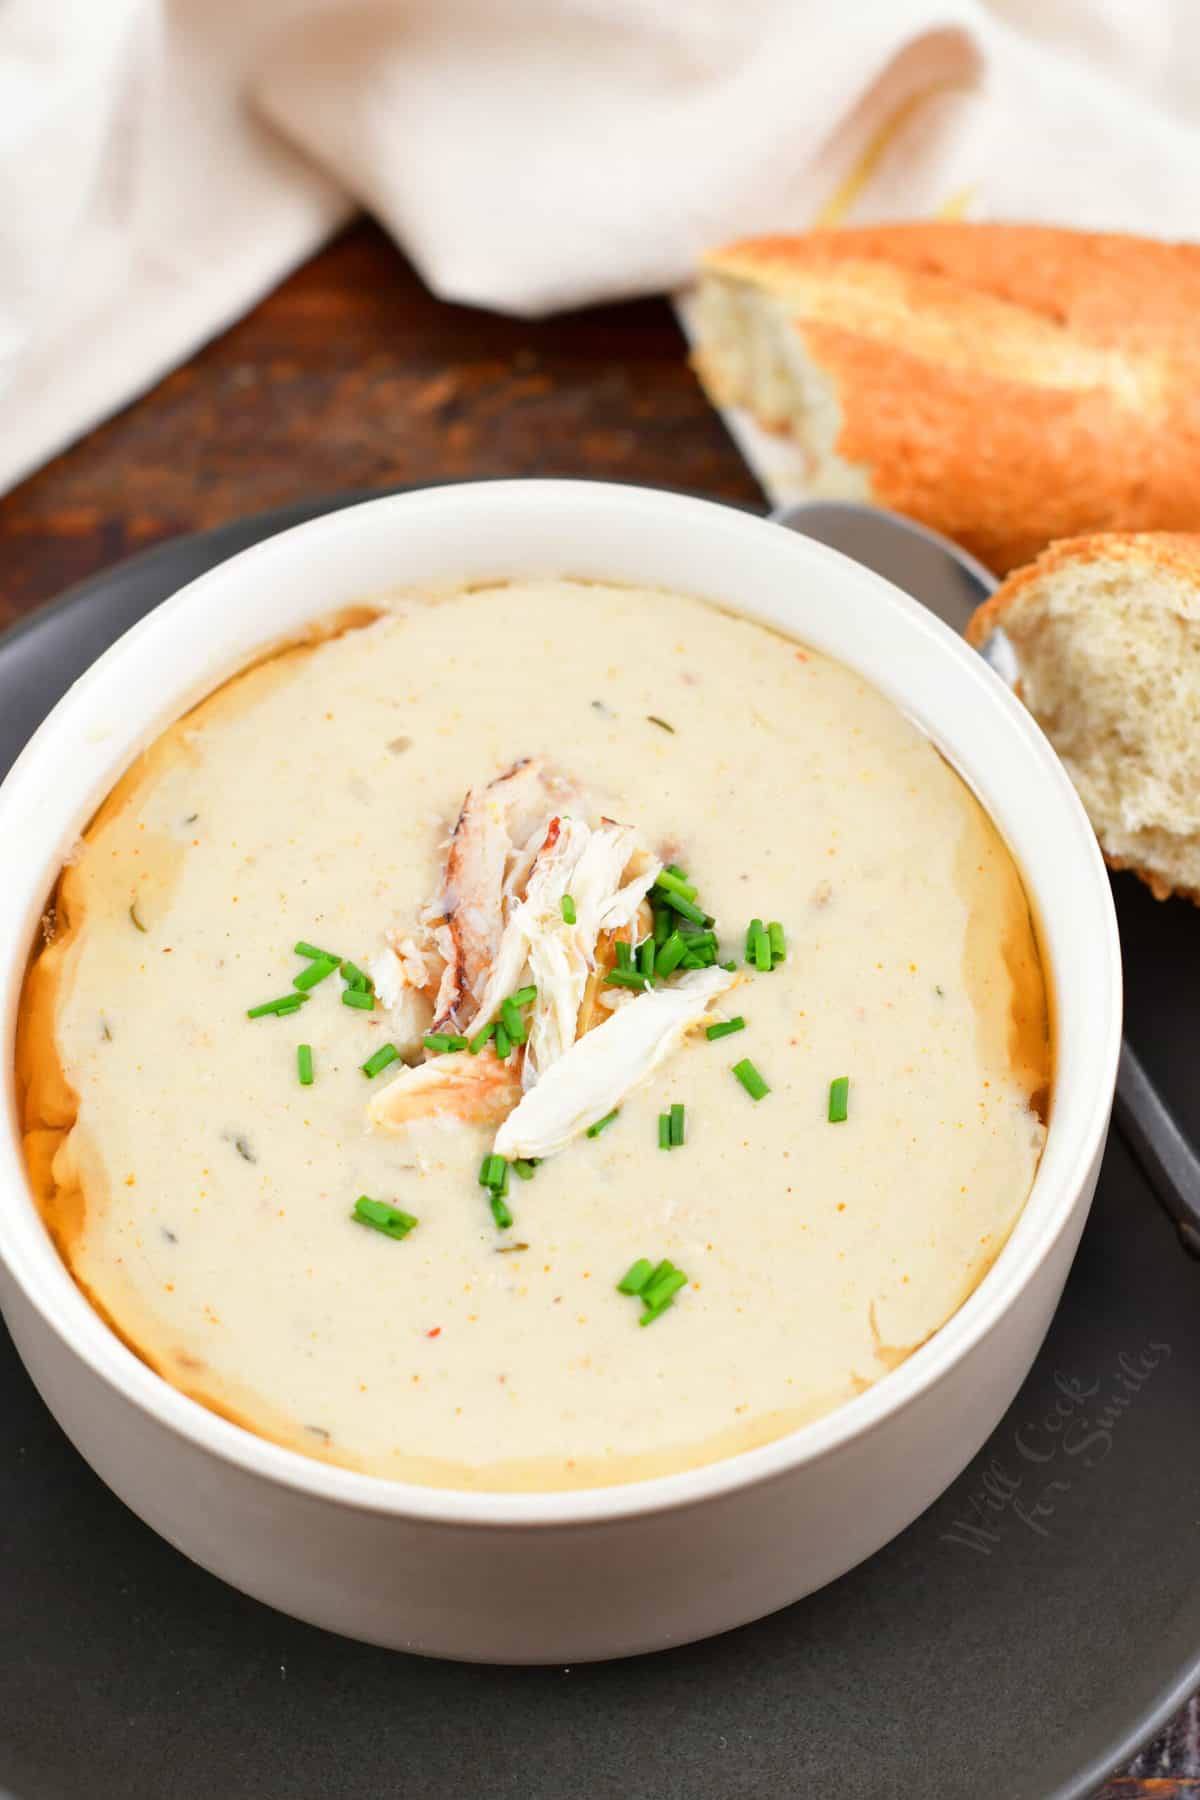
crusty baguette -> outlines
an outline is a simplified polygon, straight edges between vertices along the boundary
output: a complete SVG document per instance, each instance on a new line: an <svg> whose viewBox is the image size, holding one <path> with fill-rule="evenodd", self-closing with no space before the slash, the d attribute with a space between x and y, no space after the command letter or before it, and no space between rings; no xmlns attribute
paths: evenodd
<svg viewBox="0 0 1200 1800"><path fill-rule="evenodd" d="M1111 867L1132 869L1161 900L1174 891L1200 903L1200 535L1148 533L1092 535L1054 544L1030 566L1012 575L975 615L966 635L980 647L999 627L1017 655L1021 695L1071 774Z"/></svg>
<svg viewBox="0 0 1200 1800"><path fill-rule="evenodd" d="M1101 530L1200 530L1200 246L1031 226L939 223L887 226L750 240L709 255L697 291L697 370L716 402L747 407L767 427L793 437L807 453L811 490L823 496L873 500L925 522L957 540L1000 574L1019 566L1055 539Z"/></svg>

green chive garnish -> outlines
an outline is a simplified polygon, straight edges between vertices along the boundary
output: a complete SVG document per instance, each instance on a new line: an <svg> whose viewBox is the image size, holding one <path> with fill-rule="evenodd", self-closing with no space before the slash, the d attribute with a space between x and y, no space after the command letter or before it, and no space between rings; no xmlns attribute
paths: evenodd
<svg viewBox="0 0 1200 1800"><path fill-rule="evenodd" d="M672 972L687 954L687 946L685 941L677 931L673 930L656 954L656 971L658 975L664 977Z"/></svg>
<svg viewBox="0 0 1200 1800"><path fill-rule="evenodd" d="M657 877L654 886L661 891L679 896L687 900L695 900L698 891L695 885L690 883L669 869L664 868Z"/></svg>
<svg viewBox="0 0 1200 1800"><path fill-rule="evenodd" d="M470 1054L475 1055L479 1054L485 1045L496 1032L496 1023L494 1020L469 1041L468 1048Z"/></svg>
<svg viewBox="0 0 1200 1800"><path fill-rule="evenodd" d="M495 1191L491 1196L490 1207L495 1222L498 1228L503 1229L510 1228L513 1224L513 1214L500 1193Z"/></svg>
<svg viewBox="0 0 1200 1800"><path fill-rule="evenodd" d="M754 917L747 928L745 944L745 960L748 965L754 965L757 939L764 929L762 920Z"/></svg>
<svg viewBox="0 0 1200 1800"><path fill-rule="evenodd" d="M510 1165L508 1161L502 1157L497 1157L500 1167L498 1177L490 1183L491 1193L502 1198L509 1192L509 1181Z"/></svg>
<svg viewBox="0 0 1200 1800"><path fill-rule="evenodd" d="M487 1187L494 1187L499 1185L503 1177L505 1166L505 1159L497 1154L492 1153L485 1156L482 1163L479 1176L479 1185Z"/></svg>
<svg viewBox="0 0 1200 1800"><path fill-rule="evenodd" d="M658 1115L658 1148L668 1151L671 1147L671 1137L670 1133L671 1121L669 1112Z"/></svg>
<svg viewBox="0 0 1200 1800"><path fill-rule="evenodd" d="M671 1147L678 1147L684 1143L685 1113L685 1108L682 1104L676 1103L671 1106L669 1115L670 1125L670 1141Z"/></svg>
<svg viewBox="0 0 1200 1800"><path fill-rule="evenodd" d="M706 1028L706 1037L711 1041L716 1040L745 1029L745 1019L739 1015L727 1021L720 1022Z"/></svg>
<svg viewBox="0 0 1200 1800"><path fill-rule="evenodd" d="M620 1109L616 1108L587 1128L586 1137L595 1138L611 1124L617 1117Z"/></svg>
<svg viewBox="0 0 1200 1800"><path fill-rule="evenodd" d="M297 1048L297 1068L299 1083L306 1086L313 1084L314 1076L313 1054L310 1044L300 1044Z"/></svg>
<svg viewBox="0 0 1200 1800"><path fill-rule="evenodd" d="M503 1061L507 1059L511 1048L511 1042L506 1028L501 1022L497 1022L495 1030L495 1053L499 1060Z"/></svg>
<svg viewBox="0 0 1200 1800"><path fill-rule="evenodd" d="M306 1003L307 995L294 992L290 992L277 998L248 1009L246 1017L252 1019L268 1016L287 1016L297 1011Z"/></svg>
<svg viewBox="0 0 1200 1800"><path fill-rule="evenodd" d="M400 1053L394 1044L386 1043L361 1065L361 1072L367 1077L372 1079L393 1062L400 1059Z"/></svg>
<svg viewBox="0 0 1200 1800"><path fill-rule="evenodd" d="M520 1044L525 1041L525 1030L519 1008L511 997L505 999L501 1004L501 1021L511 1043Z"/></svg>
<svg viewBox="0 0 1200 1800"><path fill-rule="evenodd" d="M561 900L561 912L563 921L569 925L574 925L577 921L576 907L572 896L565 894Z"/></svg>
<svg viewBox="0 0 1200 1800"><path fill-rule="evenodd" d="M754 941L754 965L758 972L770 972L773 967L773 962L769 934L761 925Z"/></svg>
<svg viewBox="0 0 1200 1800"><path fill-rule="evenodd" d="M516 1159L511 1166L520 1179L527 1181L533 1179L535 1172L535 1164L527 1159Z"/></svg>
<svg viewBox="0 0 1200 1800"><path fill-rule="evenodd" d="M295 977L293 983L294 988L303 992L314 987L331 975L338 966L337 959L319 959L311 962L308 968Z"/></svg>
<svg viewBox="0 0 1200 1800"><path fill-rule="evenodd" d="M468 1047L467 1039L463 1036L455 1034L437 1033L428 1033L423 1039L424 1046L436 1053L447 1053L461 1051Z"/></svg>
<svg viewBox="0 0 1200 1800"><path fill-rule="evenodd" d="M372 992L349 987L345 987L342 992L342 1002L346 1005L362 1010L373 1010L375 1003L375 998Z"/></svg>
<svg viewBox="0 0 1200 1800"><path fill-rule="evenodd" d="M653 936L645 938L637 950L637 964L639 972L648 977L653 976L655 971L656 955L656 948Z"/></svg>
<svg viewBox="0 0 1200 1800"><path fill-rule="evenodd" d="M709 966L713 960L711 954L706 958L703 954L688 950L684 957L680 966L685 969L693 970Z"/></svg>
<svg viewBox="0 0 1200 1800"><path fill-rule="evenodd" d="M296 955L315 961L332 961L335 965L342 961L340 957L334 953L328 952L304 941L298 941L293 948Z"/></svg>
<svg viewBox="0 0 1200 1800"><path fill-rule="evenodd" d="M343 978L351 988L360 991L368 991L373 989L373 983L370 977L350 960L343 960L340 967Z"/></svg>
<svg viewBox="0 0 1200 1800"><path fill-rule="evenodd" d="M615 947L616 955L616 965L618 969L629 971L633 966L633 955L631 945L626 940L618 939Z"/></svg>
<svg viewBox="0 0 1200 1800"><path fill-rule="evenodd" d="M532 1003L537 995L537 987L533 985L528 985L519 989L513 994L512 999L515 1005L522 1007Z"/></svg>
<svg viewBox="0 0 1200 1800"><path fill-rule="evenodd" d="M749 1059L744 1059L732 1067L732 1071L752 1099L758 1101L770 1092L769 1086Z"/></svg>
<svg viewBox="0 0 1200 1800"><path fill-rule="evenodd" d="M673 1267L660 1277L651 1279L643 1288L640 1296L648 1313L655 1314L661 1311L677 1292L687 1284L688 1278L684 1272ZM649 1323L649 1319L643 1317L643 1323Z"/></svg>
<svg viewBox="0 0 1200 1800"><path fill-rule="evenodd" d="M385 1202L374 1200L365 1195L359 1197L350 1216L354 1221L374 1229L396 1240L403 1240L418 1224L418 1218Z"/></svg>
<svg viewBox="0 0 1200 1800"><path fill-rule="evenodd" d="M737 965L735 959L731 959L721 963L721 968L730 973L736 972Z"/></svg>
<svg viewBox="0 0 1200 1800"><path fill-rule="evenodd" d="M652 985L649 978L637 970L617 968L608 972L605 978L606 984L625 987L640 991L644 991Z"/></svg>
<svg viewBox="0 0 1200 1800"><path fill-rule="evenodd" d="M848 1101L849 1077L841 1077L833 1080L830 1085L829 1095L828 1116L829 1122L845 1122L848 1115Z"/></svg>
<svg viewBox="0 0 1200 1800"><path fill-rule="evenodd" d="M773 963L783 962L786 958L786 943L783 925L777 921L771 921L767 927L770 949Z"/></svg>
<svg viewBox="0 0 1200 1800"><path fill-rule="evenodd" d="M661 947L671 934L673 927L672 915L667 907L654 909L654 929L653 936L656 947Z"/></svg>
<svg viewBox="0 0 1200 1800"><path fill-rule="evenodd" d="M705 913L696 903L680 894L668 893L665 897L670 908L679 915L699 925L708 926L714 922L712 916Z"/></svg>
<svg viewBox="0 0 1200 1800"><path fill-rule="evenodd" d="M639 1258L632 1265L617 1285L617 1291L625 1295L636 1296L640 1294L653 1273L653 1266L648 1258Z"/></svg>

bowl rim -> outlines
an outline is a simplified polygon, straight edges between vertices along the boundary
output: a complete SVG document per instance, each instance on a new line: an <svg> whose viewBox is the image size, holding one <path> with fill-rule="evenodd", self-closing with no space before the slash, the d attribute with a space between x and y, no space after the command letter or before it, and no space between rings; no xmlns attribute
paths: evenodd
<svg viewBox="0 0 1200 1800"><path fill-rule="evenodd" d="M1016 1227L991 1268L950 1318L900 1366L836 1409L762 1445L673 1474L597 1487L527 1492L439 1488L327 1464L258 1436L189 1398L149 1367L105 1325L73 1280L50 1239L28 1188L13 1090L12 1052L16 1007L29 947L21 932L8 971L0 970L0 1001L8 999L4 1044L9 1117L0 1140L0 1201L14 1187L24 1204L0 1204L0 1264L43 1323L93 1375L168 1431L245 1474L345 1508L451 1526L527 1528L582 1525L680 1510L783 1477L869 1437L914 1404L985 1338L1018 1299L1072 1222L1105 1140L1121 1042L1121 963L1115 908L1096 838L1064 768L1028 712L974 651L914 599L841 554L734 506L651 487L587 480L523 479L466 482L382 495L305 521L238 552L183 587L120 637L57 703L0 786L0 843L20 819L19 805L67 724L77 718L135 645L144 652L186 612L206 614L268 575L272 562L285 568L321 544L334 547L371 522L424 510L449 529L462 530L465 515L525 505L578 512L593 527L616 509L646 527L777 534L794 547L787 554L840 584L874 588L878 606L900 615L920 648L969 681L981 706L1005 716L1004 731L1034 759L1078 865L1079 884L1090 884L1102 1029L1088 1045L1091 1080L1072 1079L1079 1096L1064 1167L1047 1202L1044 1157ZM1025 856L1017 862L1037 913L1044 899L1038 872ZM0 893L0 927L18 917L22 883ZM914 708L910 715L957 767L955 749ZM209 670L199 692L210 691L251 658L240 654L230 668ZM62 832L57 855L36 876L43 897L61 859ZM724 591L707 597L735 612L755 613ZM1020 1231L1036 1200L1047 1210L1036 1230ZM825 651L857 667L852 644ZM1050 1136L1062 1107L1057 1069ZM178 696L166 718L177 717L191 701ZM311 620L337 609L333 602L306 613ZM1054 963L1050 983L1056 989L1063 973ZM111 788L129 756L103 784Z"/></svg>

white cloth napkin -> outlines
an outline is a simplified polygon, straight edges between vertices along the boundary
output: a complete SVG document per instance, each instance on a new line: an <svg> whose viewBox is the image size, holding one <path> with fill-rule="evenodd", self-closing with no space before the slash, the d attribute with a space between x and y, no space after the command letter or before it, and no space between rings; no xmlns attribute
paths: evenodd
<svg viewBox="0 0 1200 1800"><path fill-rule="evenodd" d="M439 295L531 315L578 303L675 288L705 247L736 235L826 223L943 215L1032 219L1180 236L1194 232L1200 177L1200 23L1195 0L371 0L0 0L0 489L8 485L154 380L255 302L359 205L378 216Z"/></svg>

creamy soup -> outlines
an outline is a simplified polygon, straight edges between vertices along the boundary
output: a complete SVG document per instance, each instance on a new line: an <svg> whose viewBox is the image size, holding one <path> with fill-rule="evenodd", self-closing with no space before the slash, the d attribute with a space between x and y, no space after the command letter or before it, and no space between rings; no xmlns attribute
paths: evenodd
<svg viewBox="0 0 1200 1800"><path fill-rule="evenodd" d="M64 870L24 995L17 1056L30 1171L44 1215L78 1284L114 1330L171 1384L265 1437L347 1467L445 1487L540 1490L636 1480L724 1458L829 1412L892 1371L961 1305L999 1252L1028 1196L1043 1143L1050 1060L1045 990L1026 898L1007 849L971 794L924 736L861 678L812 650L692 597L542 580L387 599L372 618L254 666L165 733L115 789Z"/></svg>

